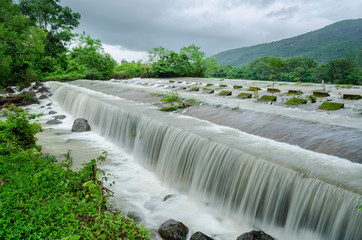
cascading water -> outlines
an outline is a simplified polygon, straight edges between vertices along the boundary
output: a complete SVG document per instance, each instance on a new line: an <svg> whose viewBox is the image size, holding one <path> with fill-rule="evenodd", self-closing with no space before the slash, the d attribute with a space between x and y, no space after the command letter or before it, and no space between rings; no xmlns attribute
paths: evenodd
<svg viewBox="0 0 362 240"><path fill-rule="evenodd" d="M135 102L128 101L67 84L48 83L54 94L53 98L64 110L77 117L86 117L91 124L94 131L125 148L136 157L140 163L155 172L163 182L186 193L191 197L204 202L241 223L246 222L274 234L276 228L282 229L286 235L297 236L301 239L311 236L321 239L362 239L362 212L355 208L361 198L362 188L361 184L362 166L343 159L304 150L297 147L250 135L231 128L222 127L197 119L156 111L153 107Z"/></svg>

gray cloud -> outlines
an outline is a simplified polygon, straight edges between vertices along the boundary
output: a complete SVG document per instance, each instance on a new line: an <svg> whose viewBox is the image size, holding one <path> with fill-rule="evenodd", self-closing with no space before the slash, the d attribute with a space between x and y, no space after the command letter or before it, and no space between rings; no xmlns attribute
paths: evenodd
<svg viewBox="0 0 362 240"><path fill-rule="evenodd" d="M322 0L318 1L304 0L295 1L289 0L162 0L134 0L130 1L122 0L63 0L61 4L69 6L75 11L79 12L82 17L79 31L85 31L93 37L100 39L104 43L110 45L118 45L132 50L147 51L154 47L161 46L175 50L193 43L200 46L209 56L224 50L278 40L311 31L340 20L361 17L362 2L358 0L344 0L343 5L343 11L341 11L341 3L333 0Z"/></svg>

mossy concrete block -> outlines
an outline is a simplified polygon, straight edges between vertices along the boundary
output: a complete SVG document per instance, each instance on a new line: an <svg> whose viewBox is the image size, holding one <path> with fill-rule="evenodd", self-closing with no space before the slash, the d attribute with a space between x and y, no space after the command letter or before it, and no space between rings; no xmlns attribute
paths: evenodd
<svg viewBox="0 0 362 240"><path fill-rule="evenodd" d="M326 97L330 96L330 94L326 92L320 91L314 91L313 94L313 96L318 97Z"/></svg>
<svg viewBox="0 0 362 240"><path fill-rule="evenodd" d="M241 89L243 87L241 86L236 85L232 87L235 89Z"/></svg>
<svg viewBox="0 0 362 240"><path fill-rule="evenodd" d="M319 109L331 111L340 110L338 109L344 108L344 104L343 103L327 102L323 102L319 107Z"/></svg>
<svg viewBox="0 0 362 240"><path fill-rule="evenodd" d="M303 92L299 90L288 90L288 94L291 95L298 95L303 94Z"/></svg>
<svg viewBox="0 0 362 240"><path fill-rule="evenodd" d="M218 94L220 96L231 96L232 94L232 92L230 91L223 91Z"/></svg>
<svg viewBox="0 0 362 240"><path fill-rule="evenodd" d="M206 87L210 87L214 85L215 84L209 84L211 83L207 84L206 83Z"/></svg>
<svg viewBox="0 0 362 240"><path fill-rule="evenodd" d="M306 99L296 98L297 97L293 97L289 99L286 103L288 105L297 105L306 104L307 102L307 100Z"/></svg>
<svg viewBox="0 0 362 240"><path fill-rule="evenodd" d="M227 87L227 85L219 84L219 87L223 87L221 88Z"/></svg>
<svg viewBox="0 0 362 240"><path fill-rule="evenodd" d="M192 87L187 90L190 92L192 92L199 91L199 88L197 87Z"/></svg>
<svg viewBox="0 0 362 240"><path fill-rule="evenodd" d="M262 90L258 87L249 87L249 91L254 91L252 92Z"/></svg>
<svg viewBox="0 0 362 240"><path fill-rule="evenodd" d="M253 97L252 96L252 94L250 93L239 93L241 94L237 95L237 98L244 99Z"/></svg>
<svg viewBox="0 0 362 240"><path fill-rule="evenodd" d="M274 88L267 88L267 92L272 93L277 93L282 92L278 89Z"/></svg>
<svg viewBox="0 0 362 240"><path fill-rule="evenodd" d="M349 94L343 94L343 99L352 100L358 100L362 98L362 97L361 95Z"/></svg>
<svg viewBox="0 0 362 240"><path fill-rule="evenodd" d="M214 90L212 89L203 89L202 92L204 94L210 94L214 93Z"/></svg>
<svg viewBox="0 0 362 240"><path fill-rule="evenodd" d="M176 81L170 80L169 79L169 83L174 83Z"/></svg>
<svg viewBox="0 0 362 240"><path fill-rule="evenodd" d="M264 95L260 98L260 101L265 102L269 102L278 100L277 99L277 97L276 96Z"/></svg>

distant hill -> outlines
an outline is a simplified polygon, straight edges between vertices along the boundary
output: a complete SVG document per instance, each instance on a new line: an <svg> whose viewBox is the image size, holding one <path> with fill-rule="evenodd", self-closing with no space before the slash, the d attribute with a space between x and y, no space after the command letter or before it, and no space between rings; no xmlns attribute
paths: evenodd
<svg viewBox="0 0 362 240"><path fill-rule="evenodd" d="M229 50L219 53L214 56L219 64L222 65L243 66L255 59L264 56L272 56L285 58L296 57L306 57L315 59L319 63L326 63L333 59L346 57L346 55L352 48L357 54L362 44L362 19L357 19L355 20L344 20L327 26L321 29L304 34L291 38L269 43Z"/></svg>

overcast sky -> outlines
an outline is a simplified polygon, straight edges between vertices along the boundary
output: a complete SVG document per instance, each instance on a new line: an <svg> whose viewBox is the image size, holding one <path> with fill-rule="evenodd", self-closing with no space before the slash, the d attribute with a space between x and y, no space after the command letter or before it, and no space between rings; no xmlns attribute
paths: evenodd
<svg viewBox="0 0 362 240"><path fill-rule="evenodd" d="M81 23L77 31L84 31L93 37L101 40L107 52L111 53L118 62L122 59L133 60L145 58L146 52L155 47L162 46L177 51L182 47L192 44L198 45L209 56L225 50L270 42L299 35L325 26L341 20L362 18L362 0L345 0L341 1L333 0L62 0L62 4L70 7L81 14Z"/></svg>

